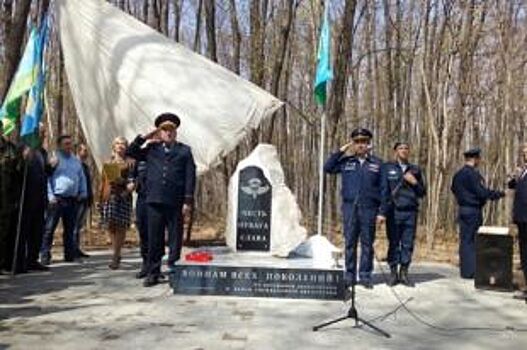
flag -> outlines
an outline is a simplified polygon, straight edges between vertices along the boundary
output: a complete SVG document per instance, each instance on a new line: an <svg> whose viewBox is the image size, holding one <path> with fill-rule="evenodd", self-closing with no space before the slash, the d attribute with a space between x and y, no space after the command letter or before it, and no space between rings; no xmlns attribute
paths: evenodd
<svg viewBox="0 0 527 350"><path fill-rule="evenodd" d="M2 120L4 127L4 133L9 134L16 128L16 124L20 116L20 105L22 97L30 90L36 80L38 71L37 56L37 51L38 39L39 33L34 27L31 32L22 57L7 94L0 110L0 119Z"/></svg>
<svg viewBox="0 0 527 350"><path fill-rule="evenodd" d="M327 82L333 78L332 68L330 62L330 55L331 49L330 45L331 41L328 14L328 6L325 6L324 13L323 23L320 34L318 51L314 93L316 102L320 105L324 106L326 104L327 96Z"/></svg>
<svg viewBox="0 0 527 350"><path fill-rule="evenodd" d="M47 15L41 25L36 42L36 50L35 50L37 61L36 60L37 68L36 79L30 91L27 102L21 130L21 137L28 146L35 148L40 145L39 134L39 124L44 108L44 99L45 77L46 71L45 69L44 54L48 36L48 22Z"/></svg>

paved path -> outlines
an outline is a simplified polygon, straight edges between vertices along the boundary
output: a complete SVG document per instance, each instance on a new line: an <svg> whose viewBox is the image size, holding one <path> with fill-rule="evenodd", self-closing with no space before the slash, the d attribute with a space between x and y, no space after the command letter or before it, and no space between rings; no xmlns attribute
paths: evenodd
<svg viewBox="0 0 527 350"><path fill-rule="evenodd" d="M350 319L317 332L311 330L313 325L344 313L347 306L340 302L223 297L196 297L172 295L167 283L147 289L133 276L139 264L137 252L131 251L125 256L122 270L110 271L107 267L109 252L99 252L82 263L53 265L50 272L27 274L11 279L7 276L0 276L0 349L179 349L407 349L527 349L527 304L512 299L511 294L475 290L470 282L458 279L456 267L438 264L420 264L414 268L414 278L421 282L413 289L397 286L395 290L403 300L411 298L406 305L425 320L441 327L480 327L503 328L511 326L524 328L525 332L487 330L436 330L419 323L403 308L383 319L377 319L374 323L392 334L392 339L382 338L364 328L356 329ZM376 319L397 308L397 301L378 273L375 279L379 282L372 291L358 288L358 304L360 315L367 319Z"/></svg>

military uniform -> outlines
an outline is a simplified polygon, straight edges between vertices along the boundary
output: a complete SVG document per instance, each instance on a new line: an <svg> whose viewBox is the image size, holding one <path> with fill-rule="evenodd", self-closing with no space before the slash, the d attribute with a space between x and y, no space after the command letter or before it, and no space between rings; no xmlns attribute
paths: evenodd
<svg viewBox="0 0 527 350"><path fill-rule="evenodd" d="M43 148L32 150L30 158L28 159L26 183L21 228L18 257L17 265L22 271L26 269L33 270L47 270L44 266L38 263L39 253L44 233L45 219L45 212L47 205L47 175L51 171L47 159L47 153Z"/></svg>
<svg viewBox="0 0 527 350"><path fill-rule="evenodd" d="M156 284L161 272L161 261L164 254L164 244L165 228L168 232L169 250L168 264L171 268L180 258L183 236L183 223L182 208L184 204L192 205L196 179L196 168L190 147L182 143L178 142L167 144L160 142L152 143L142 147L146 139L138 135L128 148L128 155L138 161L146 161L146 185L147 191L146 196L148 231L148 277L145 281L145 286ZM171 114L164 114L156 119L156 128L165 122L162 117L166 116L174 125L179 126L179 118Z"/></svg>
<svg viewBox="0 0 527 350"><path fill-rule="evenodd" d="M376 157L368 154L363 160L353 155L347 155L340 150L330 155L324 166L324 172L331 174L341 174L342 180L342 190L341 188L343 221L346 255L346 266L345 279L348 284L355 283L357 266L356 247L359 240L361 245L361 254L359 272L359 280L367 286L371 287L373 266L374 250L373 245L375 237L377 215L381 215L380 209L381 197L380 189L381 181L381 169L382 161ZM352 132L352 138L363 136L371 138L371 132L365 129L357 129Z"/></svg>
<svg viewBox="0 0 527 350"><path fill-rule="evenodd" d="M0 269L10 270L13 256L13 252L16 236L17 210L20 199L22 175L21 170L23 163L21 155L15 146L0 135Z"/></svg>
<svg viewBox="0 0 527 350"><path fill-rule="evenodd" d="M521 266L524 276L525 281L527 281L527 165L524 165L519 174L508 182L508 187L515 190L513 204L513 222L518 226L518 243L520 255Z"/></svg>
<svg viewBox="0 0 527 350"><path fill-rule="evenodd" d="M140 252L142 260L141 269L137 275L138 278L146 277L147 272L148 250L148 220L146 198L147 194L146 181L146 161L141 161L136 163L134 171L134 175L136 183L136 191L137 195L136 206L136 226L139 234L140 246Z"/></svg>
<svg viewBox="0 0 527 350"><path fill-rule="evenodd" d="M383 166L382 173L382 183L381 190L386 221L387 234L389 242L388 255L388 261L393 275L397 276L399 266L401 275L406 275L407 271L412 259L416 229L419 200L426 194L426 190L421 169L416 165L408 163L388 162ZM407 173L411 173L417 181L417 184L413 185L406 181L403 176ZM397 281L398 277L394 282L394 285Z"/></svg>
<svg viewBox="0 0 527 350"><path fill-rule="evenodd" d="M454 195L459 206L458 213L458 221L460 230L459 251L460 274L462 278L474 278L476 261L475 252L475 237L477 232L483 221L482 210L488 200L498 200L504 196L504 192L488 189L484 184L484 179L477 169L473 166L469 165L465 165L454 175L451 188ZM481 151L478 149L472 149L464 153L466 158L479 157Z"/></svg>

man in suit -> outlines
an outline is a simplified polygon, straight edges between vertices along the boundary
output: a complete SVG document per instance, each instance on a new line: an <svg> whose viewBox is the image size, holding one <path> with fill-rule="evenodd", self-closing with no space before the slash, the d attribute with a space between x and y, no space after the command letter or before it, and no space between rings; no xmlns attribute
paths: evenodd
<svg viewBox="0 0 527 350"><path fill-rule="evenodd" d="M161 272L161 261L164 254L164 244L165 228L168 232L169 248L168 266L172 270L174 265L180 258L183 236L183 218L189 218L193 200L196 178L196 168L190 146L176 141L177 129L180 125L179 117L171 113L163 113L155 119L155 130L144 136L139 135L129 146L128 155L138 161L146 161L146 193L148 236L148 273L143 286L148 287L158 284ZM149 142L146 146L142 147L148 140Z"/></svg>
<svg viewBox="0 0 527 350"><path fill-rule="evenodd" d="M451 188L459 207L458 212L458 221L460 229L459 250L459 254L460 274L462 278L469 279L474 278L476 261L475 240L476 234L483 221L482 209L488 200L497 200L505 196L504 192L487 188L483 177L479 172L478 167L481 161L481 150L477 147L464 152L465 161L465 165L454 175Z"/></svg>
<svg viewBox="0 0 527 350"><path fill-rule="evenodd" d="M515 190L513 204L513 220L518 228L518 241L520 254L521 266L526 283L527 281L527 143L524 143L521 148L522 165L517 168L514 174L510 176L508 187L511 189ZM527 290L522 290L518 296L520 298L527 299Z"/></svg>

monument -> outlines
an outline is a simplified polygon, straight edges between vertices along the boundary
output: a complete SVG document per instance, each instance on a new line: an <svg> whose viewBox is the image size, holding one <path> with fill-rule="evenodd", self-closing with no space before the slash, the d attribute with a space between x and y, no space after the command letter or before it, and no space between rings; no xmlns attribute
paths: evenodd
<svg viewBox="0 0 527 350"><path fill-rule="evenodd" d="M207 252L214 258L206 263L193 263L182 259L170 274L170 282L175 294L206 295L225 295L229 296L335 300L343 300L345 288L342 269L335 266L335 260L325 259L322 264L314 258L312 239L307 240L307 231L301 224L301 213L293 193L285 184L284 175L275 146L261 144L245 159L240 162L229 183L227 224L225 233L227 247L207 248Z"/></svg>
<svg viewBox="0 0 527 350"><path fill-rule="evenodd" d="M307 231L301 224L301 212L294 196L290 189L286 186L283 172L276 149L273 145L265 144L259 144L250 155L239 163L236 170L230 179L228 196L229 200L226 233L227 246L234 251L252 251L267 252L271 255L285 257L296 247L307 238Z"/></svg>

